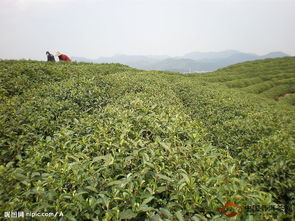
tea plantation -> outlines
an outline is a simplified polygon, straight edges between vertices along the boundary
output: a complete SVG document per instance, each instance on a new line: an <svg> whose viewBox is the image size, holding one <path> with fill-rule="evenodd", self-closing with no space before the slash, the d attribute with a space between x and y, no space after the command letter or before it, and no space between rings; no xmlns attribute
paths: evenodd
<svg viewBox="0 0 295 221"><path fill-rule="evenodd" d="M211 73L187 75L169 72L151 71L142 71L118 64L52 63L29 61L0 61L0 217L4 218L4 213L18 211L42 213L61 212L63 216L51 217L36 217L32 220L180 220L290 220L294 219L295 191L295 57L276 59L269 59L238 64ZM229 208L224 214L218 210L228 202L233 202L243 209ZM227 217L231 212L237 212L235 216Z"/></svg>

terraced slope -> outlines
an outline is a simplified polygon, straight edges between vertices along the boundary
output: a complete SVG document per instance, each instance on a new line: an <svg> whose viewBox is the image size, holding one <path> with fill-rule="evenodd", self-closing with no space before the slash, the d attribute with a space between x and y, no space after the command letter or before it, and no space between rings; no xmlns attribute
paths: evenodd
<svg viewBox="0 0 295 221"><path fill-rule="evenodd" d="M272 59L268 59L251 62L247 62L231 66L203 76L202 77L205 81L222 83L223 84L230 88L237 88L252 94L257 94L280 102L278 103L295 105L295 57L285 57L287 58Z"/></svg>
<svg viewBox="0 0 295 221"><path fill-rule="evenodd" d="M263 74L289 83L294 69L294 58L286 58L253 62L232 66L213 73L197 75L184 75L175 73L137 70L119 64L53 63L26 61L0 61L0 163L0 215L7 211L44 212L62 212L64 216L58 216L58 220L218 220L227 218L219 209L229 201L243 207L243 211L235 216L235 220L291 220L294 215L294 206L295 124L295 111L292 105L280 103L290 95L277 101L262 94L256 94L232 82L238 79L251 80L263 83Z"/></svg>

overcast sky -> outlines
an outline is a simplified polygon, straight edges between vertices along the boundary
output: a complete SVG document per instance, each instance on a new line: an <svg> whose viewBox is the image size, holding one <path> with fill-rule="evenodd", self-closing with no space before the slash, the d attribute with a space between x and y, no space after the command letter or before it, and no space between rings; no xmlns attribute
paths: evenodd
<svg viewBox="0 0 295 221"><path fill-rule="evenodd" d="M16 59L27 58L41 60L46 60L45 51L49 51L53 53L57 51L73 56L79 56L93 58L117 54L142 55L162 55L179 56L192 51L219 51L229 49L234 49L246 52L253 52L261 55L273 51L282 51L295 56L295 0L0 0L0 58L6 58Z"/></svg>

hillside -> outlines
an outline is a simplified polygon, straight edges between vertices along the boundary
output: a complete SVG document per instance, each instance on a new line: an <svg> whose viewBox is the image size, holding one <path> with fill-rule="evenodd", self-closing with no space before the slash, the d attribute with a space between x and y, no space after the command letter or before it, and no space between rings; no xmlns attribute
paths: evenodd
<svg viewBox="0 0 295 221"><path fill-rule="evenodd" d="M228 219L219 209L230 201L243 208L241 212L233 208L226 213L237 212L234 220L291 220L294 215L294 204L295 126L294 91L295 57L248 62L231 66L209 73L186 75L172 72L152 71L142 71L119 64L53 63L26 61L0 61L0 144L1 148L0 163L0 213L2 218L5 211L63 212L62 220L214 220Z"/></svg>
<svg viewBox="0 0 295 221"><path fill-rule="evenodd" d="M295 105L295 57L285 57L287 58L273 59L267 59L260 61L247 62L230 66L226 68L204 75L196 76L207 82L213 82L221 84L229 88L237 89L240 91L244 91L252 95L259 95L259 96L271 99L283 104L284 103L292 105Z"/></svg>

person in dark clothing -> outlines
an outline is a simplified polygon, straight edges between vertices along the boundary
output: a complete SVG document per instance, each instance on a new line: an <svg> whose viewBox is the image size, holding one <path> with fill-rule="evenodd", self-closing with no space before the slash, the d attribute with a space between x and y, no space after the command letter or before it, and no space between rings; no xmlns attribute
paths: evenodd
<svg viewBox="0 0 295 221"><path fill-rule="evenodd" d="M63 54L59 53L61 52L56 52L56 56L58 56L60 62L61 61L71 62L71 60L67 55Z"/></svg>
<svg viewBox="0 0 295 221"><path fill-rule="evenodd" d="M47 57L47 61L55 62L55 60L54 55L53 55L49 52L47 51L46 53Z"/></svg>

